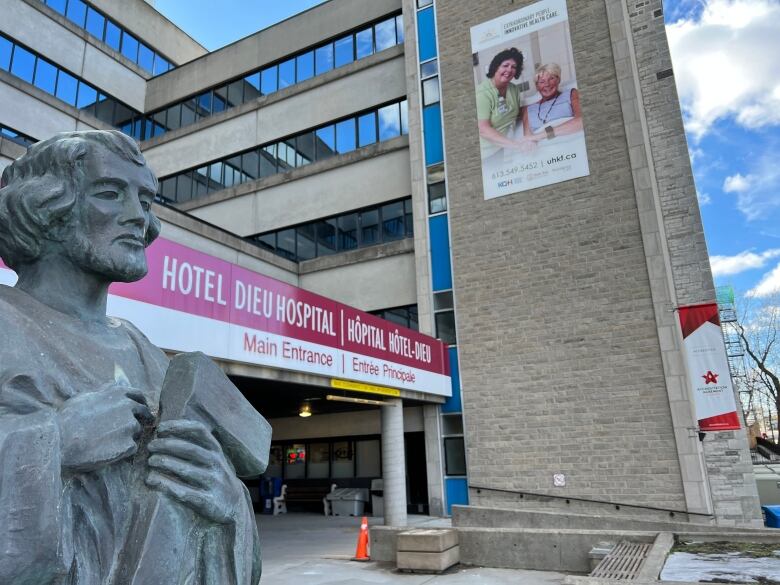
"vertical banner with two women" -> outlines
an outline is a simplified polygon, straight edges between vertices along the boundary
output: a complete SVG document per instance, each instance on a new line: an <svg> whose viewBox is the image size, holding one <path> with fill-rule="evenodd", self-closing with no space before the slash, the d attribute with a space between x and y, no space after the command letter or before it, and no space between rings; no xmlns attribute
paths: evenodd
<svg viewBox="0 0 780 585"><path fill-rule="evenodd" d="M544 0L471 28L471 40L485 200L588 175L589 171L581 111L565 0Z"/></svg>

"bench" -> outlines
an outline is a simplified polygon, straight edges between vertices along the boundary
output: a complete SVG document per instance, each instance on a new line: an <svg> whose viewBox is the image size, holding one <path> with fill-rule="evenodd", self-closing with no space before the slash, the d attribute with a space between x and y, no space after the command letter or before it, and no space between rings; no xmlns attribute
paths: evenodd
<svg viewBox="0 0 780 585"><path fill-rule="evenodd" d="M326 485L293 485L283 484L281 490L281 494L273 499L273 514L276 515L283 513L287 513L287 503L323 503L325 515L329 515L329 503L326 498L327 494L331 492L336 488L336 484L332 484L330 487Z"/></svg>

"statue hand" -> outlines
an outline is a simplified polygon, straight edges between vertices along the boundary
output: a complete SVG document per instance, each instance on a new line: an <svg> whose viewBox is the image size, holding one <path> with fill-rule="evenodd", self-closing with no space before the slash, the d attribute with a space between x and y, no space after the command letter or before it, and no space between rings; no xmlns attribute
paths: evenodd
<svg viewBox="0 0 780 585"><path fill-rule="evenodd" d="M133 455L138 449L137 442L141 435L143 422L151 422L154 418L150 411L143 393L136 389L111 384L95 392L85 392L69 399L59 409L57 419L59 427L62 449L61 454L62 468L71 471L89 471L112 463Z"/></svg>
<svg viewBox="0 0 780 585"><path fill-rule="evenodd" d="M155 438L148 446L151 455L147 461L150 468L146 481L147 485L171 497L189 507L205 518L216 523L228 523L235 519L237 511L243 499L242 486L233 469L226 459L219 443L207 428L199 422L184 420L173 420L160 423Z"/></svg>

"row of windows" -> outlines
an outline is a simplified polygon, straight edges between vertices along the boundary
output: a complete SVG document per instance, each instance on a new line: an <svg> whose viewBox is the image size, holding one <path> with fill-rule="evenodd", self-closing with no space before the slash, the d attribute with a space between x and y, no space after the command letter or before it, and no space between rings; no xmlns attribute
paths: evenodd
<svg viewBox="0 0 780 585"><path fill-rule="evenodd" d="M403 42L403 24L401 14L383 20L294 56L276 64L262 68L242 78L234 80L146 116L150 123L138 128L143 135L134 136L139 139L148 139L196 122L202 119L293 85L379 52Z"/></svg>
<svg viewBox="0 0 780 585"><path fill-rule="evenodd" d="M360 440L335 439L312 442L293 442L271 445L268 464L264 477L281 477L285 479L323 479L372 478L381 477L381 457L380 440L376 438L368 438Z"/></svg>
<svg viewBox="0 0 780 585"><path fill-rule="evenodd" d="M37 142L37 140L31 137L18 132L4 125L0 124L0 137L10 140L28 149L33 144Z"/></svg>
<svg viewBox="0 0 780 585"><path fill-rule="evenodd" d="M78 26L123 55L151 74L158 75L175 67L170 61L142 42L107 16L81 0L40 0L44 3L67 18Z"/></svg>
<svg viewBox="0 0 780 585"><path fill-rule="evenodd" d="M385 309L374 311L370 311L370 314L374 315L386 320L413 330L419 331L418 308L415 304L406 306Z"/></svg>
<svg viewBox="0 0 780 585"><path fill-rule="evenodd" d="M408 120L407 101L403 100L275 142L257 147L249 151L238 153L198 168L185 171L161 180L159 193L164 201L183 203L229 187L280 173L378 142L389 140L408 132Z"/></svg>
<svg viewBox="0 0 780 585"><path fill-rule="evenodd" d="M66 103L90 114L107 123L126 131L128 123L139 113L120 101L101 92L91 85L76 77L49 61L8 38L0 33L0 68L48 93Z"/></svg>
<svg viewBox="0 0 780 585"><path fill-rule="evenodd" d="M411 198L401 200L307 223L250 237L250 240L282 257L295 261L303 261L319 257L402 239L413 237L413 224Z"/></svg>

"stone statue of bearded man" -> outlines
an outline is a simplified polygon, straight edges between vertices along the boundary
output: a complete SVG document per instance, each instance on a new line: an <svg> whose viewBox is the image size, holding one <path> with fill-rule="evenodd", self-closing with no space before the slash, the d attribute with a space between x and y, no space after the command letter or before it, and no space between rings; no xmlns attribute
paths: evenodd
<svg viewBox="0 0 780 585"><path fill-rule="evenodd" d="M247 475L260 475L266 462L231 457L209 425L191 418L160 418L160 401L169 359L128 322L105 316L109 284L136 281L147 273L145 249L160 233L160 223L151 210L158 183L133 140L116 131L67 132L32 146L27 153L4 170L0 187L0 258L19 275L15 287L0 287L0 583L11 585L121 585L128 584L257 585L260 575L258 533L248 492L235 474L239 468Z"/></svg>

